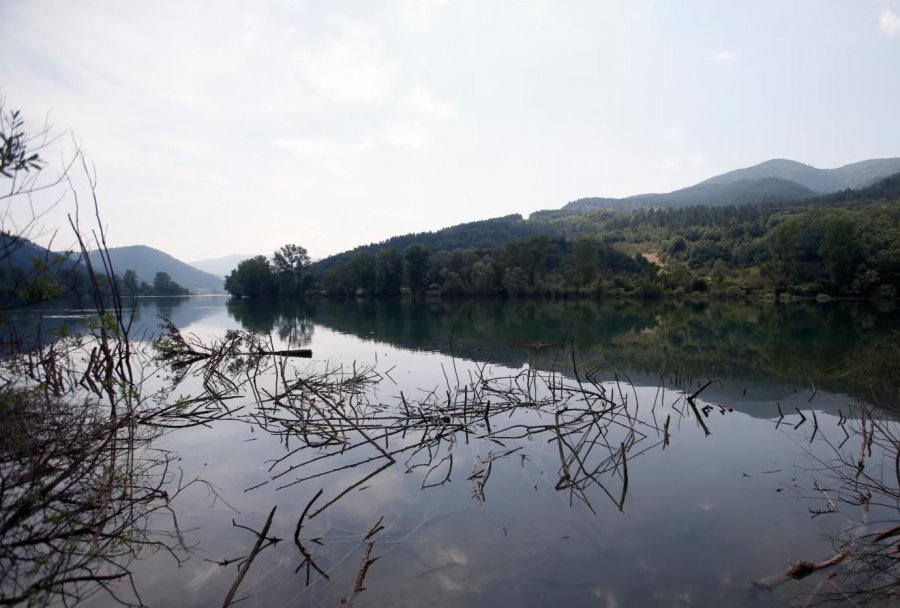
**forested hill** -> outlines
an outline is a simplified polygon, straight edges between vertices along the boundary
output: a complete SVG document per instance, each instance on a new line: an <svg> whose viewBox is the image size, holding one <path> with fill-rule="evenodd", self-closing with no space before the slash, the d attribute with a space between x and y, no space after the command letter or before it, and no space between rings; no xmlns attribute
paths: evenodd
<svg viewBox="0 0 900 608"><path fill-rule="evenodd" d="M644 208L674 208L692 205L717 205L738 204L769 201L800 200L814 196L817 192L792 181L777 177L739 179L733 182L706 182L665 194L643 194L620 199L598 198L590 198L580 199L569 203L559 211L544 211L534 214L538 217L571 214L599 209L628 210Z"/></svg>
<svg viewBox="0 0 900 608"><path fill-rule="evenodd" d="M63 297L71 301L89 302L96 295L93 291L94 284L89 276L89 268L79 252L55 252L21 237L0 233L0 301L4 309L35 304ZM195 291L222 292L222 280L192 268L164 253L148 247L137 246L109 249L120 293L128 295L186 295L188 290L181 281ZM104 273L106 268L98 251L90 252L93 271L99 275ZM110 284L102 279L96 285L102 295L110 295ZM179 278L173 281L172 273Z"/></svg>
<svg viewBox="0 0 900 608"><path fill-rule="evenodd" d="M889 158L885 159L872 159L850 164L834 169L820 169L794 161L783 159L774 159L748 168L735 170L706 180L700 184L723 184L748 179L775 177L794 182L818 193L823 194L846 189L856 189L866 187L877 181L900 171L900 158Z"/></svg>
<svg viewBox="0 0 900 608"><path fill-rule="evenodd" d="M414 244L421 245L432 251L450 251L458 249L491 247L537 234L549 236L595 236L605 226L607 214L618 215L624 212L626 218L631 215L623 210L611 211L601 205L593 206L587 205L576 214L559 211L536 212L526 219L517 214L462 224L431 232L412 233L365 245L315 262L311 268L313 274L321 278L328 271L346 263L359 253L373 254L385 249L401 251ZM684 198L693 202L675 207L711 206L708 201L715 200L727 207L767 203L782 204L826 205L847 200L865 200L892 193L900 173L869 186L855 190L843 190L827 195L817 195L809 189L777 178L753 180L740 179L732 184L732 201L723 204L712 193L722 191L722 183L705 183L694 187L707 194L698 198ZM630 211L657 209L652 205L646 207L638 206ZM778 197L777 192L789 193ZM645 195L650 197L667 195Z"/></svg>
<svg viewBox="0 0 900 608"><path fill-rule="evenodd" d="M5 233L0 233L0 304L4 309L33 302L39 302L66 292L73 292L79 283L80 275L79 257L73 254L53 252L26 239Z"/></svg>
<svg viewBox="0 0 900 608"><path fill-rule="evenodd" d="M738 205L698 205L669 209L639 209L628 213L599 209L576 214L531 217L528 221L516 216L457 226L440 232L409 235L361 248L313 265L310 269L320 291L335 295L393 295L404 289L447 295L626 295L649 297L665 294L704 293L726 297L773 294L895 298L900 284L900 172L867 187L811 197L801 201L781 200Z"/></svg>
<svg viewBox="0 0 900 608"><path fill-rule="evenodd" d="M115 247L108 250L116 274L121 275L127 270L134 270L141 281L152 282L157 272L165 272L178 284L196 292L222 292L224 282L222 278L195 268L159 250L145 246L138 246ZM100 263L98 252L91 252L91 261L96 264Z"/></svg>
<svg viewBox="0 0 900 608"><path fill-rule="evenodd" d="M320 274L345 263L358 253L375 253L384 249L403 250L414 244L420 244L431 250L450 250L462 248L472 248L487 247L536 234L546 234L551 228L543 224L527 220L517 213L501 217L461 224L430 232L412 233L394 237L384 241L361 246L349 251L334 255L314 263L312 269L314 273Z"/></svg>
<svg viewBox="0 0 900 608"><path fill-rule="evenodd" d="M783 159L770 160L751 167L731 171L708 179L695 185L664 194L640 194L619 199L613 198L583 198L569 203L560 210L539 212L539 216L571 214L599 209L628 210L642 208L673 208L699 204L706 205L724 205L777 200L802 200L818 194L825 194L842 190L862 188L900 171L900 158L866 160L833 169L820 169L794 161Z"/></svg>

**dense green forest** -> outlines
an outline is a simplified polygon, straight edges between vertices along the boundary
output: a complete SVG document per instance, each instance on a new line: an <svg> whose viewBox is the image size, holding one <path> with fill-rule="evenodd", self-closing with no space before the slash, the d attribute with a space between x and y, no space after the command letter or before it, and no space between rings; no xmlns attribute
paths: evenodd
<svg viewBox="0 0 900 608"><path fill-rule="evenodd" d="M225 284L231 294L294 294L314 291L334 296L391 296L403 293L451 296L462 295L624 296L651 297L688 294L721 297L770 296L895 298L900 277L900 177L900 173L861 190L848 190L799 201L716 206L698 205L673 209L641 209L628 212L601 210L559 214L542 214L527 220L513 215L438 231L398 237L310 264L304 249L300 261L286 262L281 250L270 263L263 255L241 263Z"/></svg>

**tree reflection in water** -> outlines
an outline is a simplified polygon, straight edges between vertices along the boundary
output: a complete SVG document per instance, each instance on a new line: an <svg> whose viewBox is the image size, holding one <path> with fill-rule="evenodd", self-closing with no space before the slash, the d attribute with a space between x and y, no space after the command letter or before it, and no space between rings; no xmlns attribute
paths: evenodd
<svg viewBox="0 0 900 608"><path fill-rule="evenodd" d="M361 489L390 468L420 472L422 490L450 483L459 457L458 443L465 442L474 456L473 470L460 473L471 483L471 494L477 501L487 501L492 472L499 462L513 459L523 463L531 457L525 449L529 442L553 444L557 459L556 490L569 493L570 504L577 499L593 512L593 503L601 495L623 510L627 499L629 461L668 441L671 414L659 425L654 416L640 416L635 392L623 383L602 383L591 373L540 372L530 366L513 375L494 375L486 364L461 373L455 367L444 372L444 387L413 397L400 393L394 404L372 399L377 385L390 376L371 367L329 367L316 373L293 366L291 352L274 350L273 342L257 334L230 331L222 341L208 345L169 326L167 335L157 343L160 360L169 366L178 382L191 375L201 380L202 391L190 399L192 406L207 411L218 408L281 439L285 452L268 463L268 477L245 491L273 485L276 492L303 483L325 484L300 515L294 538L308 585L314 572L328 579L327 569L316 562L314 551L324 540L304 541L300 534L304 524L322 514L354 490ZM681 394L672 405L677 416L697 416L700 426L709 433L694 401L705 385L690 395ZM233 403L245 403L248 398L254 403L248 412L229 409ZM364 561L363 575L372 561L368 554ZM347 473L360 471L346 482Z"/></svg>
<svg viewBox="0 0 900 608"><path fill-rule="evenodd" d="M225 380L206 363L191 372L221 381L205 384L204 400L223 403L233 398L251 396L257 407L241 418L282 439L286 451L268 464L268 477L246 491L273 485L278 490L322 479L324 486L303 511L295 537L309 584L312 571L326 578L329 571L316 563L312 550L298 536L303 525L392 467L421 472L423 490L451 482L460 442L465 442L474 454L472 471L457 472L470 482L472 496L480 502L488 499L492 470L503 460L525 461L531 458L523 441L551 443L558 457L555 488L593 511L597 497L605 497L622 510L626 507L629 462L651 450L669 445L672 415L692 420L708 435L710 411L717 409L725 415L731 408L697 405L697 398L710 383L695 382L689 371L674 367L670 374L680 389L663 409L661 399L641 415L637 398L626 383L598 381L593 373L578 373L573 352L567 374L530 367L511 375L494 375L487 364L476 365L461 376L457 369L445 370L443 387L413 398L400 392L396 405L372 400L373 388L386 378L373 367L330 368L316 374L303 374L282 359L262 357L266 350L261 344L251 348L253 373L245 374L241 383ZM805 448L813 465L812 498L826 501L826 508L810 508L811 517L836 514L845 518L846 527L834 540L836 553L818 562L795 562L784 572L755 581L753 587L802 606L824 603L890 604L900 596L900 489L900 447L896 421L875 418L870 410L856 409L840 414L838 441L821 431L815 412L801 413L794 429L805 428L810 438ZM170 352L170 362L190 359L195 346L183 343ZM361 576L372 563L369 543ZM352 470L360 472L348 481L343 475ZM667 412L665 420L657 420L656 411ZM803 584L821 571L818 582ZM212 365L234 365L225 358ZM851 508L862 515L855 520ZM784 423L783 413L774 426Z"/></svg>
<svg viewBox="0 0 900 608"><path fill-rule="evenodd" d="M627 510L630 465L642 455L668 447L675 418L689 420L708 435L713 407L696 401L707 384L695 382L688 369L668 370L678 389L643 408L629 383L600 381L594 371L578 371L573 350L566 353L567 368L498 373L487 364L445 369L443 386L428 392L382 400L377 389L391 374L369 366L300 366L296 359L309 354L294 348L278 350L273 339L261 333L231 331L215 343L184 335L170 324L151 359L114 332L98 332L96 344L60 340L8 363L6 382L23 384L7 392L0 414L3 423L1 520L2 603L74 603L103 588L123 603L141 604L137 581L131 579L130 563L152 551L164 550L180 561L190 553L171 504L187 485L172 466L177 455L154 449L153 442L166 430L233 419L280 439L284 451L267 463L267 474L246 491L322 484L299 515L290 544L269 532L275 508L264 522L233 522L257 537L246 554L211 560L221 566L238 568L225 604L240 597L239 586L260 552L287 545L308 585L329 578L335 565L320 559L329 538L309 537L307 524L391 468L420 475L422 489L444 486L455 477L464 478L475 501L489 501L496 468L524 466L533 456L528 445L552 446L554 489L595 512L599 500L608 500L620 510ZM814 416L797 424L809 432L808 448L816 478L810 496L825 503L811 508L811 517L847 517L832 556L792 565L789 571L758 580L754 587L796 604L843 603L889 604L898 598L898 565L900 461L896 423L865 411L842 413L837 439L820 430ZM379 518L359 540L361 559L356 579L344 598L349 605L365 588L366 577L377 576L377 542L384 525ZM165 391L142 395L142 378L165 367L171 374ZM196 391L173 400L174 390L197 378ZM461 445L471 453L470 467L460 471ZM131 593L123 595L122 579Z"/></svg>
<svg viewBox="0 0 900 608"><path fill-rule="evenodd" d="M102 589L123 604L141 605L142 601L129 567L133 560L164 550L180 563L189 553L172 504L183 490L201 481L184 479L176 465L177 455L152 445L167 428L183 428L207 423L210 419L204 412L185 412L181 403L167 403L164 393L142 394L143 373L150 369L150 361L131 345L119 306L102 314L88 335L78 338L62 334L53 340L32 342L26 350L14 352L0 366L0 589L0 604L75 604Z"/></svg>

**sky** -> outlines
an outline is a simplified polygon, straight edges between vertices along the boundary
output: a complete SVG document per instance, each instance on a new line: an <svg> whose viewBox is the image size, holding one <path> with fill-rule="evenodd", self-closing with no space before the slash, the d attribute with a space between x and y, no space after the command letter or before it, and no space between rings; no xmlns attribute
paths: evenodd
<svg viewBox="0 0 900 608"><path fill-rule="evenodd" d="M45 157L57 164L77 143L96 173L98 201L110 246L148 244L187 262L237 253L270 253L286 243L300 243L314 259L400 234L432 230L468 221L558 207L578 198L672 191L726 171L776 158L788 158L826 169L870 158L900 156L900 0L706 0L619 2L548 0L442 0L98 1L0 0L0 91L7 109L21 109L27 126L39 129L47 119L65 138ZM69 199L42 218L50 227L64 225ZM76 179L82 206L89 195Z"/></svg>

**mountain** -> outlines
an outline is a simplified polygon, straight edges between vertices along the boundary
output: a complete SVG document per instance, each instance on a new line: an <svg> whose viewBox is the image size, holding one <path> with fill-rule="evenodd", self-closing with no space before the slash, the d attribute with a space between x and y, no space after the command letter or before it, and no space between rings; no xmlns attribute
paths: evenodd
<svg viewBox="0 0 900 608"><path fill-rule="evenodd" d="M721 205L788 200L798 200L815 196L818 192L792 181L776 177L738 179L731 182L705 182L665 194L641 194L620 199L606 198L588 198L576 200L563 207L562 212L578 212L604 208L609 209L627 210L650 207L661 208L683 207L693 205Z"/></svg>
<svg viewBox="0 0 900 608"><path fill-rule="evenodd" d="M817 193L827 193L843 189L847 187L841 178L827 170L820 169L794 161L785 159L773 159L751 167L734 170L708 179L697 185L713 184L724 185L747 180L754 180L768 178L777 178L795 183Z"/></svg>
<svg viewBox="0 0 900 608"><path fill-rule="evenodd" d="M847 165L830 171L842 179L844 183L844 188L862 188L873 184L887 176L900 172L900 158L890 158L886 159L873 159Z"/></svg>
<svg viewBox="0 0 900 608"><path fill-rule="evenodd" d="M420 244L433 252L447 252L459 249L485 250L538 235L555 239L577 239L583 237L602 239L603 243L635 242L629 232L636 225L649 226L649 208L663 208L661 201L669 203L667 210L655 215L667 222L668 230L685 230L695 225L706 226L713 217L767 217L785 209L784 201L792 201L788 207L807 210L834 207L854 208L900 197L900 170L865 187L843 189L826 194L817 194L809 188L782 178L742 178L726 183L706 182L667 194L640 195L623 199L580 199L562 209L535 212L527 219L514 215L462 224L431 232L407 234L363 246L319 260L312 265L312 273L322 280L330 270L340 270L359 253L375 254L386 247L401 251L411 244ZM867 161L841 168L844 180L869 181L872 174L893 168L893 162ZM749 231L764 233L769 225L762 220ZM660 242L648 242L638 251L655 251ZM658 230L659 224L642 234L644 238ZM634 213L620 213L624 209L635 209ZM608 210L616 203L617 209Z"/></svg>
<svg viewBox="0 0 900 608"><path fill-rule="evenodd" d="M68 254L53 252L23 237L11 235L7 233L0 233L0 265L8 269L17 268L28 273L34 269L35 263L43 264L57 268L72 268L78 265L79 261L78 255L74 253Z"/></svg>
<svg viewBox="0 0 900 608"><path fill-rule="evenodd" d="M259 254L231 254L222 257L189 262L190 265L205 272L213 274L217 276L226 277L237 267L240 262L255 257Z"/></svg>
<svg viewBox="0 0 900 608"><path fill-rule="evenodd" d="M709 179L700 184L712 183L723 184L735 182L740 180L776 177L791 181L823 194L845 189L855 189L870 185L876 181L900 171L900 158L866 160L833 169L820 169L794 161L783 159L771 160L749 168L735 170Z"/></svg>
<svg viewBox="0 0 900 608"><path fill-rule="evenodd" d="M38 302L47 299L58 288L63 292L76 292L79 283L86 284L86 281L81 281L80 262L78 255L53 252L23 237L0 232L0 309L5 309L11 306Z"/></svg>
<svg viewBox="0 0 900 608"><path fill-rule="evenodd" d="M330 256L313 264L313 273L319 274L349 261L355 254L360 252L375 253L383 249L391 248L401 252L407 247L413 244L421 244L433 251L485 247L491 246L537 234L545 234L552 228L524 219L519 213L506 216L456 225L431 232L411 233L393 237L387 240L358 247L352 250Z"/></svg>
<svg viewBox="0 0 900 608"><path fill-rule="evenodd" d="M562 214L574 213L597 209L624 210L649 207L660 208L670 208L694 205L722 205L752 202L801 200L816 195L864 187L900 171L900 158L866 160L833 169L820 169L787 159L773 159L751 167L734 170L708 179L693 186L663 194L641 194L619 199L611 198L584 198L569 203L561 209ZM555 215L552 211L538 215Z"/></svg>
<svg viewBox="0 0 900 608"><path fill-rule="evenodd" d="M141 281L152 283L156 272L165 272L177 283L195 292L212 292L219 293L223 291L223 278L195 268L159 250L147 246L138 245L132 246L109 248L109 252L116 275L122 275L129 269L134 270ZM102 266L98 251L89 253L92 263Z"/></svg>

